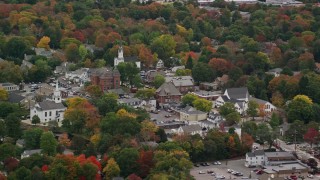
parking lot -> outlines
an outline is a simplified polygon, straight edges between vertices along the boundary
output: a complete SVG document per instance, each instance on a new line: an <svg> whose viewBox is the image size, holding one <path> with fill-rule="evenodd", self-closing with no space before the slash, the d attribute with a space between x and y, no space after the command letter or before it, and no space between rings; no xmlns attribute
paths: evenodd
<svg viewBox="0 0 320 180"><path fill-rule="evenodd" d="M157 124L166 123L170 122L177 119L178 117L175 113L166 111L162 109L159 110L155 113L150 113L151 119L151 120L155 120Z"/></svg>
<svg viewBox="0 0 320 180"><path fill-rule="evenodd" d="M208 170L212 170L216 175L225 177L225 179L240 179L246 177L250 177L250 172L251 172L251 178L258 178L259 175L257 175L253 172L252 172L254 168L248 168L244 166L244 158L239 160L220 161L222 165L213 165L210 161L210 166L206 166L194 167L191 171L191 175L195 177L196 180L203 180L216 179L216 177L211 175L207 173ZM239 176L239 177L227 172L227 169L231 169L235 171L239 172L243 174L243 176ZM199 174L200 170L205 172L205 174Z"/></svg>

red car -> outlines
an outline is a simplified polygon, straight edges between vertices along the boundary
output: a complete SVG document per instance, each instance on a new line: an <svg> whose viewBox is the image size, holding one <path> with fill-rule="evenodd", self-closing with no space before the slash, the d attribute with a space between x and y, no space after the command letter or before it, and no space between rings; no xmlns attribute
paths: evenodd
<svg viewBox="0 0 320 180"><path fill-rule="evenodd" d="M263 174L263 171L261 170L259 170L255 172L257 173L255 174L259 175Z"/></svg>

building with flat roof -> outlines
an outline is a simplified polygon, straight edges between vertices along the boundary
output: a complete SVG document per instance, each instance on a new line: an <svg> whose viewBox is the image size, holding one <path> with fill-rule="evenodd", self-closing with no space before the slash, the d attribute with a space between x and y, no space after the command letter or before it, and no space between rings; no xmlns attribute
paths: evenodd
<svg viewBox="0 0 320 180"><path fill-rule="evenodd" d="M20 88L17 87L19 86L12 83L0 83L0 89L4 89L9 92L10 91L16 91Z"/></svg>
<svg viewBox="0 0 320 180"><path fill-rule="evenodd" d="M281 178L287 177L291 177L291 179L294 175L296 178L301 177L302 177L306 178L308 174L309 170L309 168L308 166L298 162L294 162L296 163L291 163L283 164L276 166L264 166L265 169L263 170L266 174L271 175L273 175L273 177L283 177Z"/></svg>

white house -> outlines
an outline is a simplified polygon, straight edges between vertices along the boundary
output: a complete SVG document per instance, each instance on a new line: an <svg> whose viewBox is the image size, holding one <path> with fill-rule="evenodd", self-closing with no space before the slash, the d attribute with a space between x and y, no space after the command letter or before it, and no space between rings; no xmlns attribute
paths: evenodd
<svg viewBox="0 0 320 180"><path fill-rule="evenodd" d="M245 166L248 167L257 166L261 166L278 165L288 163L292 163L297 162L297 161L293 154L289 152L283 151L269 152L265 152L262 150L257 150L255 151L246 153L246 157Z"/></svg>
<svg viewBox="0 0 320 180"><path fill-rule="evenodd" d="M180 110L175 110L179 113L179 117L180 121L196 122L199 121L207 119L207 113L196 109L190 106L188 106Z"/></svg>
<svg viewBox="0 0 320 180"><path fill-rule="evenodd" d="M278 108L271 103L267 101L251 97L250 96L249 100L252 101L256 102L259 106L263 110L265 114L269 114L276 110Z"/></svg>
<svg viewBox="0 0 320 180"><path fill-rule="evenodd" d="M19 86L12 83L0 83L0 89L3 89L7 91L8 92L12 91L16 91L20 88L17 87Z"/></svg>
<svg viewBox="0 0 320 180"><path fill-rule="evenodd" d="M164 68L164 62L160 59L159 59L156 65L156 69L160 69Z"/></svg>
<svg viewBox="0 0 320 180"><path fill-rule="evenodd" d="M215 106L218 108L225 104L227 102L233 103L234 104L237 111L241 114L245 113L248 107L249 95L248 89L245 87L241 87L243 88L230 88L226 89L223 95L216 99Z"/></svg>
<svg viewBox="0 0 320 180"><path fill-rule="evenodd" d="M207 130L215 128L219 128L220 124L224 121L224 118L219 114L213 113L209 113L208 117L207 118L207 119L199 121L200 125L202 128L206 128Z"/></svg>
<svg viewBox="0 0 320 180"><path fill-rule="evenodd" d="M118 103L120 104L124 104L128 106L133 106L131 107L137 108L142 106L142 100L138 98L121 98L123 99L118 99Z"/></svg>
<svg viewBox="0 0 320 180"><path fill-rule="evenodd" d="M177 132L179 135L186 134L193 135L197 134L202 135L202 129L199 124L190 124L192 125L183 126L179 127L177 131Z"/></svg>
<svg viewBox="0 0 320 180"><path fill-rule="evenodd" d="M256 150L258 151L250 152L246 153L246 158L245 165L246 167L261 166L265 164L265 152L262 150Z"/></svg>
<svg viewBox="0 0 320 180"><path fill-rule="evenodd" d="M82 68L74 71L66 72L65 74L65 78L69 80L71 80L75 83L82 83L89 82L90 80L89 73L88 75L89 68Z"/></svg>
<svg viewBox="0 0 320 180"><path fill-rule="evenodd" d="M272 69L266 72L266 74L268 74L272 75L276 77L279 77L283 69L281 68L276 68Z"/></svg>
<svg viewBox="0 0 320 180"><path fill-rule="evenodd" d="M57 121L58 123L62 121L64 118L64 113L66 109L66 108L62 103L62 99L61 92L58 87L58 79L56 83L56 88L53 94L52 99L53 100L45 100L41 102L37 103L36 103L34 107L30 109L30 116L31 118L36 115L40 118L40 122L42 123L46 123L50 121Z"/></svg>
<svg viewBox="0 0 320 180"><path fill-rule="evenodd" d="M115 57L114 60L114 65L115 67L118 66L119 63L124 62L134 62L139 69L141 68L141 62L136 58L138 57L124 57L123 47L121 45L118 50L118 57Z"/></svg>
<svg viewBox="0 0 320 180"><path fill-rule="evenodd" d="M41 154L42 149L41 151L41 149L34 149L32 150L25 150L21 155L21 159L23 159L29 157L34 154Z"/></svg>

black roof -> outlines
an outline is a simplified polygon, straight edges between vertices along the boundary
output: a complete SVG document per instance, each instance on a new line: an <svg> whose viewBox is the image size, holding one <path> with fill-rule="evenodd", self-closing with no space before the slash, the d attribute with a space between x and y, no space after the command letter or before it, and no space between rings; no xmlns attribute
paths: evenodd
<svg viewBox="0 0 320 180"><path fill-rule="evenodd" d="M67 108L61 103L55 103L54 101L44 100L46 101L39 102L39 106L40 106L42 110L49 110L58 109L62 109Z"/></svg>

